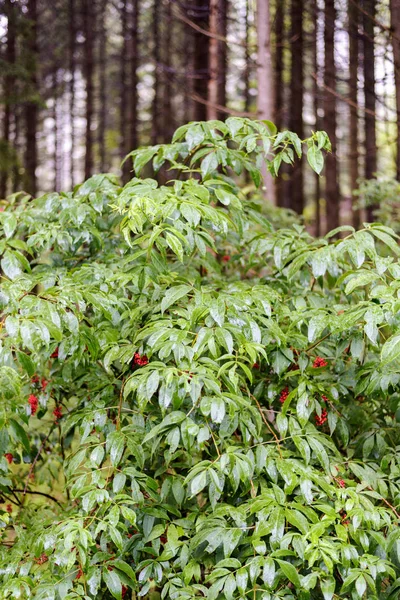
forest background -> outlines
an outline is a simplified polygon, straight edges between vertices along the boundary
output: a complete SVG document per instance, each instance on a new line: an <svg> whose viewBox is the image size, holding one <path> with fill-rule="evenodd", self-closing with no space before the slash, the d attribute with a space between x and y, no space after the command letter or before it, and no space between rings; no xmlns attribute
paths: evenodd
<svg viewBox="0 0 400 600"><path fill-rule="evenodd" d="M360 178L400 177L400 141L397 124L400 107L400 0L386 0L0 0L0 61L1 87L0 198L21 189L35 196L39 192L67 190L96 172L121 172L121 161L134 147L168 142L177 126L192 120L223 119L230 115L270 119L281 129L289 128L303 138L315 130L326 130L333 146L321 179L304 169L303 162L281 166L282 177L272 185L267 183L267 196L273 203L303 213L317 235L344 222L358 226L363 217L372 220L372 208L360 215L356 191ZM128 181L131 167L128 161L122 171L123 180Z"/></svg>

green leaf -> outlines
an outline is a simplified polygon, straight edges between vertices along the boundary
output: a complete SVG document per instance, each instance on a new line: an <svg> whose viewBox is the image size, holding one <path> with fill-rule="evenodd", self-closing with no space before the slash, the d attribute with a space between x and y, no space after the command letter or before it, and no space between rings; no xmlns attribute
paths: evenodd
<svg viewBox="0 0 400 600"><path fill-rule="evenodd" d="M108 589L114 598L118 600L122 600L122 584L118 575L114 570L109 570L103 567L103 579ZM112 567L109 568L112 569Z"/></svg>
<svg viewBox="0 0 400 600"><path fill-rule="evenodd" d="M285 575L289 580L295 587L300 588L301 584L298 573L296 569L291 563L277 559L276 560Z"/></svg>
<svg viewBox="0 0 400 600"><path fill-rule="evenodd" d="M166 309L183 297L188 295L188 293L192 290L191 286L185 285L181 285L168 289L161 303L161 312L164 313Z"/></svg>
<svg viewBox="0 0 400 600"><path fill-rule="evenodd" d="M385 363L391 362L397 360L400 355L400 334L395 334L387 340L382 347L381 354L381 361Z"/></svg>
<svg viewBox="0 0 400 600"><path fill-rule="evenodd" d="M307 158L308 162L313 170L319 175L323 168L324 164L324 160L322 152L314 144L308 148L307 154Z"/></svg>

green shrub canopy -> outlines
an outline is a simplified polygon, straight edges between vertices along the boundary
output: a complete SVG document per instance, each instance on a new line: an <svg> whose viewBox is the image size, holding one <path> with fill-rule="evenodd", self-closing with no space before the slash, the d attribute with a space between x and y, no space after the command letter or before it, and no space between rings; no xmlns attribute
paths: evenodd
<svg viewBox="0 0 400 600"><path fill-rule="evenodd" d="M275 230L262 213L259 201L244 195L231 176L247 171L257 186L261 183L261 166L266 152L270 171L276 175L282 161L291 163L305 145L310 166L319 173L329 141L321 131L303 142L291 132L276 133L272 125L232 117L225 122L193 123L178 130L171 144L132 152L135 176L123 189L112 175L97 175L67 194L50 193L34 200L21 194L11 197L0 216L1 222L0 447L2 548L0 558L0 597L43 600L132 598L257 600L399 598L399 445L400 269L396 234L384 225L366 225L358 232L347 226L341 240L333 233L316 241L300 226ZM162 185L139 174L151 165L156 169L170 167L176 179Z"/></svg>

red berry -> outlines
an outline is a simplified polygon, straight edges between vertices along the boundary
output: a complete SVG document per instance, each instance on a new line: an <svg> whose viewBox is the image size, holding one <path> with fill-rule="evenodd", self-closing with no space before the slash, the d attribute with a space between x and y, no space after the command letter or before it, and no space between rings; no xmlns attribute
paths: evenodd
<svg viewBox="0 0 400 600"><path fill-rule="evenodd" d="M7 513L11 514L12 512L12 508L11 504L7 504L6 507L6 509Z"/></svg>
<svg viewBox="0 0 400 600"><path fill-rule="evenodd" d="M343 479L337 479L337 481L338 485L342 488L345 488L346 486L346 485Z"/></svg>
<svg viewBox="0 0 400 600"><path fill-rule="evenodd" d="M31 378L31 383L34 384L35 384L39 383L40 379L39 376L35 375Z"/></svg>
<svg viewBox="0 0 400 600"><path fill-rule="evenodd" d="M222 261L224 262L228 262L230 261L230 257L229 255L225 255L222 257Z"/></svg>
<svg viewBox="0 0 400 600"><path fill-rule="evenodd" d="M289 390L287 386L281 391L279 399L279 401L283 404L286 400L289 394Z"/></svg>
<svg viewBox="0 0 400 600"><path fill-rule="evenodd" d="M9 453L7 453L4 455L8 463L11 464L13 461L13 454Z"/></svg>
<svg viewBox="0 0 400 600"><path fill-rule="evenodd" d="M58 418L59 420L62 416L62 410L61 406L56 406L54 410L53 409L53 414L55 418L55 423L58 423Z"/></svg>
<svg viewBox="0 0 400 600"><path fill-rule="evenodd" d="M324 410L322 410L321 415L316 415L315 418L316 425L319 426L323 425L327 420L327 412L324 408Z"/></svg>
<svg viewBox="0 0 400 600"><path fill-rule="evenodd" d="M31 394L28 398L28 402L30 406L31 410L31 414L33 417L36 413L38 408L38 399L35 395Z"/></svg>
<svg viewBox="0 0 400 600"><path fill-rule="evenodd" d="M124 598L128 591L128 587L124 585L122 585L121 594L122 594L122 598Z"/></svg>
<svg viewBox="0 0 400 600"><path fill-rule="evenodd" d="M325 402L329 402L329 399L326 397L328 396L322 395L322 400Z"/></svg>
<svg viewBox="0 0 400 600"><path fill-rule="evenodd" d="M328 362L324 359L321 357L316 357L313 363L313 368L317 368L326 367L328 364Z"/></svg>
<svg viewBox="0 0 400 600"><path fill-rule="evenodd" d="M83 572L81 568L79 568L75 577L75 579L79 579L83 576Z"/></svg>
<svg viewBox="0 0 400 600"><path fill-rule="evenodd" d="M147 365L149 361L147 356L145 355L140 355L139 353L135 353L134 356L133 360L134 364L139 366L143 366Z"/></svg>
<svg viewBox="0 0 400 600"><path fill-rule="evenodd" d="M58 358L59 350L57 347L52 354L49 356L54 359L57 358Z"/></svg>
<svg viewBox="0 0 400 600"><path fill-rule="evenodd" d="M260 367L259 362L258 364L257 362L253 364L252 367L254 369L259 369Z"/></svg>
<svg viewBox="0 0 400 600"><path fill-rule="evenodd" d="M41 382L42 391L45 392L47 386L49 382L44 378L43 379L42 377Z"/></svg>

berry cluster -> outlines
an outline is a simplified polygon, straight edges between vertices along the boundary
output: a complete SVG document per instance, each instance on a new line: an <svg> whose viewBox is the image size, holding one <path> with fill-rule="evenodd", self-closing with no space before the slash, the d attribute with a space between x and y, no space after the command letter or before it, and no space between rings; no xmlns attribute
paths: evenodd
<svg viewBox="0 0 400 600"><path fill-rule="evenodd" d="M34 394L30 394L28 398L28 402L30 406L31 411L31 415L34 416L36 414L38 407L38 398Z"/></svg>
<svg viewBox="0 0 400 600"><path fill-rule="evenodd" d="M324 358L317 356L319 357L316 357L313 363L313 368L318 368L325 367L329 364L328 363Z"/></svg>
<svg viewBox="0 0 400 600"><path fill-rule="evenodd" d="M327 421L328 415L327 410L323 409L320 416L318 415L315 416L315 421L317 426L321 426Z"/></svg>
<svg viewBox="0 0 400 600"><path fill-rule="evenodd" d="M58 424L58 420L62 417L62 410L61 406L56 406L54 410L53 409L53 414L55 418L55 423Z"/></svg>
<svg viewBox="0 0 400 600"><path fill-rule="evenodd" d="M46 390L46 388L49 382L44 378L41 378L40 380L39 376L36 375L32 377L31 382L34 385L41 388L41 389L44 393Z"/></svg>
<svg viewBox="0 0 400 600"><path fill-rule="evenodd" d="M48 561L48 556L44 553L38 558L33 559L35 560L36 564L41 565Z"/></svg>
<svg viewBox="0 0 400 600"><path fill-rule="evenodd" d="M7 453L4 455L6 459L9 464L12 464L13 460L14 459L13 454L9 453Z"/></svg>
<svg viewBox="0 0 400 600"><path fill-rule="evenodd" d="M286 400L289 394L289 390L287 386L281 391L280 395L279 400L282 405Z"/></svg>
<svg viewBox="0 0 400 600"><path fill-rule="evenodd" d="M133 359L134 366L135 365L139 366L143 366L147 365L149 361L147 356L144 354L145 355L140 355L140 353L135 353Z"/></svg>
<svg viewBox="0 0 400 600"><path fill-rule="evenodd" d="M336 480L338 484L341 488L345 488L346 486L345 481L342 479L339 478L337 479Z"/></svg>

